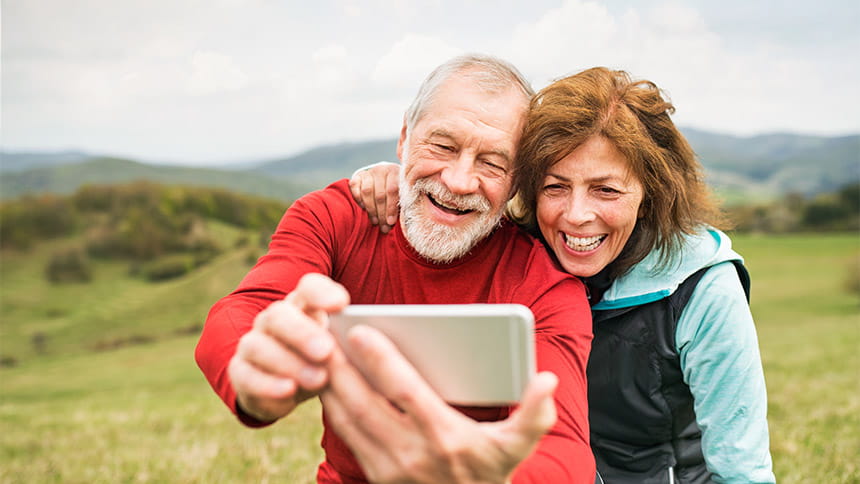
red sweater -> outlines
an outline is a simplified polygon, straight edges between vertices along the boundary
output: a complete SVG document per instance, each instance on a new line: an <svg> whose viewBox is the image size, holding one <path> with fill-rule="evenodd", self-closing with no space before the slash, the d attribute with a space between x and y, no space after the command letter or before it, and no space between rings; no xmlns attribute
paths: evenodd
<svg viewBox="0 0 860 484"><path fill-rule="evenodd" d="M302 275L311 272L326 274L346 287L354 304L405 304L518 303L528 306L534 314L537 368L554 372L560 380L555 396L559 422L541 441L536 451L515 470L514 483L593 483L595 464L589 445L586 380L585 372L592 335L590 311L581 281L559 270L541 244L507 221L466 256L450 264L433 264L420 257L410 246L398 226L383 235L352 198L345 179L326 188L302 197L286 212L273 236L268 252L245 277L236 290L216 303L210 312L196 350L197 362L207 379L231 410L248 426L266 425L237 412L236 397L226 370L240 337L251 328L255 315L293 289ZM366 483L363 473L347 446L325 425L322 443L327 458L319 467L318 480L322 483ZM498 420L506 417L512 408L458 408L476 420Z"/></svg>

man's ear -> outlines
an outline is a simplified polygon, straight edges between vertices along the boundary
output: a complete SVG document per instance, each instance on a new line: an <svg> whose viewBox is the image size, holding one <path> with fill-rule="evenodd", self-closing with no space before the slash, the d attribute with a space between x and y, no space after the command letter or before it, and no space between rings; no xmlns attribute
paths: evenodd
<svg viewBox="0 0 860 484"><path fill-rule="evenodd" d="M403 159L403 155L402 151L406 141L407 131L406 119L404 115L404 119L400 135L397 146L397 156L401 163Z"/></svg>

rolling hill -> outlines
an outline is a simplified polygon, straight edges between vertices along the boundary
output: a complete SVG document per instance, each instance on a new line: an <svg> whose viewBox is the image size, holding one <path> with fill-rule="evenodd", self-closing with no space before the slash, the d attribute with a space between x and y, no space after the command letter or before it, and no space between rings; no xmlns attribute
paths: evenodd
<svg viewBox="0 0 860 484"><path fill-rule="evenodd" d="M44 164L40 167L22 171L4 173L0 179L0 197L5 199L31 193L48 193L68 194L85 184L101 184L120 183L143 179L164 183L226 188L235 191L284 200L294 200L316 187L292 176L272 177L260 172L221 170L217 169L147 164L118 158L92 158L76 163Z"/></svg>
<svg viewBox="0 0 860 484"><path fill-rule="evenodd" d="M381 160L396 161L396 138L325 145L288 157L246 163L232 169L225 168L158 165L116 158L87 156L76 152L52 153L2 154L0 185L0 198L10 198L27 193L42 192L71 193L81 184L122 182L144 178L155 181L220 187L246 193L283 199L294 199L311 190L321 188L336 179L349 176L359 167ZM849 183L860 182L860 135L828 137L787 134L772 134L750 137L738 137L687 128L683 130L706 170L708 181L730 202L772 199L788 193L799 193L807 196L834 190Z"/></svg>
<svg viewBox="0 0 860 484"><path fill-rule="evenodd" d="M396 152L397 138L362 142L342 143L314 148L294 156L265 162L251 168L252 171L280 177L289 176L295 176L316 184L321 187L337 179L350 176L357 168L379 161L398 161Z"/></svg>
<svg viewBox="0 0 860 484"><path fill-rule="evenodd" d="M65 151L49 153L29 152L5 152L0 152L0 173L7 173L24 171L42 167L48 167L82 162L93 156L81 151Z"/></svg>
<svg viewBox="0 0 860 484"><path fill-rule="evenodd" d="M822 137L786 134L771 134L746 138L715 134L692 129L685 129L684 133L705 167L712 185L718 188L775 195L795 192L808 195L836 189L848 183L860 181L860 136Z"/></svg>

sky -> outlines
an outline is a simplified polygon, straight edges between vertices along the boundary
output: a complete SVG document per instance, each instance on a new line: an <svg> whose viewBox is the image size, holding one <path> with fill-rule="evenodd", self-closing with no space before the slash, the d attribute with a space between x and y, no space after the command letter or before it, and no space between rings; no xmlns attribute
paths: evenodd
<svg viewBox="0 0 860 484"><path fill-rule="evenodd" d="M2 40L0 47L0 148L6 151L80 150L161 163L214 164L289 156L321 144L397 137L404 112L423 78L439 63L461 53L476 52L499 56L515 64L538 90L560 77L597 65L626 70L635 78L651 80L661 87L676 106L675 123L682 126L741 136L781 132L833 136L860 132L860 3L855 0L691 0L687 1L483 0L1 0Z"/></svg>

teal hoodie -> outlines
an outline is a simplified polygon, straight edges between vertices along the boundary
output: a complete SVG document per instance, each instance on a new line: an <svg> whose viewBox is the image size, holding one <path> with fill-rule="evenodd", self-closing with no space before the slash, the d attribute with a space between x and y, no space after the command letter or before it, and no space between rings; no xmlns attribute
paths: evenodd
<svg viewBox="0 0 860 484"><path fill-rule="evenodd" d="M636 306L664 298L672 294L685 279L702 268L711 267L700 280L681 316L676 329L676 345L684 378L693 396L697 423L703 432L702 444L706 465L717 483L774 483L767 420L767 397L756 332L744 291L732 261L744 261L731 247L731 240L723 233L713 228L685 238L680 256L663 269L659 268L659 253L652 253L628 272L614 281L593 309L600 310Z"/></svg>

